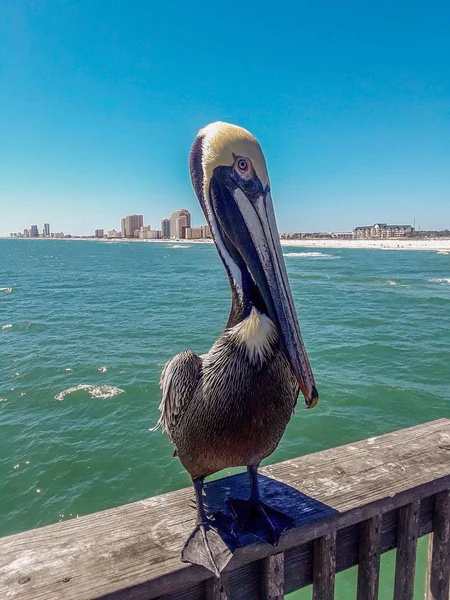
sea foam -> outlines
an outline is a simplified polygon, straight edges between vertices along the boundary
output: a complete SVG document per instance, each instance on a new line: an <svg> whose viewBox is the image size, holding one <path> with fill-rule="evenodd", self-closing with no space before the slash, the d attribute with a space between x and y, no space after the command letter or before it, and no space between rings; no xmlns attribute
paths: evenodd
<svg viewBox="0 0 450 600"><path fill-rule="evenodd" d="M74 392L81 390L87 391L92 398L99 398L104 399L111 398L125 392L121 389L114 386L104 385L97 386L86 384L81 384L70 388L61 392L55 396L56 400L60 401L64 400L65 396Z"/></svg>
<svg viewBox="0 0 450 600"><path fill-rule="evenodd" d="M450 285L450 278L432 278L428 280L428 282L433 283L446 284Z"/></svg>
<svg viewBox="0 0 450 600"><path fill-rule="evenodd" d="M284 253L285 257L308 258L325 259L335 259L340 258L334 255L320 252L316 252L312 251L313 252L292 252Z"/></svg>
<svg viewBox="0 0 450 600"><path fill-rule="evenodd" d="M13 292L13 287L0 287L0 292L4 292L5 294L9 294Z"/></svg>

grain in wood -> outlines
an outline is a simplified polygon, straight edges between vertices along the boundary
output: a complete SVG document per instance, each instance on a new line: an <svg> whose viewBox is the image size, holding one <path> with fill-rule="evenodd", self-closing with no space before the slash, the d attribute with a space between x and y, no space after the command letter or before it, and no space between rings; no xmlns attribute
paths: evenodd
<svg viewBox="0 0 450 600"><path fill-rule="evenodd" d="M409 504L400 508L398 512L398 533L395 576L394 589L394 600L413 600L414 592L414 585L418 528L420 508L420 502L417 500Z"/></svg>
<svg viewBox="0 0 450 600"><path fill-rule="evenodd" d="M430 536L429 545L427 576L427 583L425 596L426 600L450 600L450 490L446 490L436 495L434 529L433 535Z"/></svg>
<svg viewBox="0 0 450 600"><path fill-rule="evenodd" d="M230 600L229 587L229 576L227 573L223 573L221 579L215 577L211 578L206 581L206 600Z"/></svg>
<svg viewBox="0 0 450 600"><path fill-rule="evenodd" d="M377 600L378 596L379 575L380 563L380 550L382 519L382 515L378 515L360 524L359 541L359 562L358 571L357 600Z"/></svg>
<svg viewBox="0 0 450 600"><path fill-rule="evenodd" d="M314 541L313 589L313 600L333 600L334 596L334 591L336 564L336 532L332 532Z"/></svg>
<svg viewBox="0 0 450 600"><path fill-rule="evenodd" d="M263 577L263 592L262 596L263 600L284 600L284 553L279 553L268 557L262 561Z"/></svg>

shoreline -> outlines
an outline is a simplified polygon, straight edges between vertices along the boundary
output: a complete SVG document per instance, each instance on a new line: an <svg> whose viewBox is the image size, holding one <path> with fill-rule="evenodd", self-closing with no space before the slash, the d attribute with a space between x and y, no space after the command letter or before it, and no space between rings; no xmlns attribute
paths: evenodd
<svg viewBox="0 0 450 600"><path fill-rule="evenodd" d="M402 250L430 251L441 252L444 254L450 254L450 238L429 238L425 239L403 238L394 238L378 240L366 239L328 239L313 238L309 239L296 239L292 240L284 239L280 240L282 247L346 249ZM76 241L114 243L159 243L176 245L181 244L213 244L213 239L131 239L115 238L111 239L103 238L81 238L77 237L67 238L15 238L5 237L0 239L19 239L43 241Z"/></svg>
<svg viewBox="0 0 450 600"><path fill-rule="evenodd" d="M319 239L300 240L281 240L281 246L317 248L348 249L399 250L433 251L450 254L450 238L429 238L421 240L410 238L396 238L376 240L366 239L354 239L350 240L332 239Z"/></svg>

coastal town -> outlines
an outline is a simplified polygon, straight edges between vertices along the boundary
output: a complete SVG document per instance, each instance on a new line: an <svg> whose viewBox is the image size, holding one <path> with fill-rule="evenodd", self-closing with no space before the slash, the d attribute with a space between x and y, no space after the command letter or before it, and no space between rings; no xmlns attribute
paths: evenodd
<svg viewBox="0 0 450 600"><path fill-rule="evenodd" d="M182 208L173 212L169 218L162 219L160 229L154 229L148 224L144 226L144 214L129 214L122 218L119 229L106 230L102 227L94 230L93 235L76 236L62 232L52 232L49 223L44 223L41 231L37 225L32 225L20 232L9 233L11 238L38 238L99 239L124 239L131 240L138 239L143 240L174 239L212 239L211 229L209 225L203 225L199 227L191 227L191 215L188 209Z"/></svg>
<svg viewBox="0 0 450 600"><path fill-rule="evenodd" d="M212 240L211 226L204 224L195 228L191 224L191 215L188 209L182 208L173 212L169 218L162 219L159 229L153 229L150 224L144 224L144 214L130 214L122 217L119 229L107 230L103 228L96 228L92 235L79 236L51 231L50 223L44 223L41 231L37 225L32 225L20 232L11 232L9 238L48 238L65 239L144 240ZM365 226L356 226L353 230L341 232L305 232L281 233L280 238L287 241L330 240L403 240L450 239L450 232L448 228L440 230L424 230L416 229L413 225L378 223Z"/></svg>

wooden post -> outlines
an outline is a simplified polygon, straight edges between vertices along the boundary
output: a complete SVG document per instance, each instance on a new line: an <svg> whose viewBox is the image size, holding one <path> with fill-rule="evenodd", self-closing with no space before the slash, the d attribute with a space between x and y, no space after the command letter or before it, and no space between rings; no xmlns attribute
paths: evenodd
<svg viewBox="0 0 450 600"><path fill-rule="evenodd" d="M413 600L414 592L416 553L418 530L418 525L420 506L420 501L415 501L398 509L398 525L396 566L394 592L394 600Z"/></svg>
<svg viewBox="0 0 450 600"><path fill-rule="evenodd" d="M427 576L427 583L425 595L425 600L450 600L450 489L437 494L436 499L434 525L434 531L429 541Z"/></svg>
<svg viewBox="0 0 450 600"><path fill-rule="evenodd" d="M280 553L275 555L270 556L262 561L263 573L263 600L284 600L284 553Z"/></svg>
<svg viewBox="0 0 450 600"><path fill-rule="evenodd" d="M382 515L378 515L360 524L359 545L359 560L358 575L357 600L377 600L378 596L379 575L380 561L380 545L381 535Z"/></svg>
<svg viewBox="0 0 450 600"><path fill-rule="evenodd" d="M336 531L314 540L313 575L313 600L334 600L334 595L335 574L336 566Z"/></svg>

